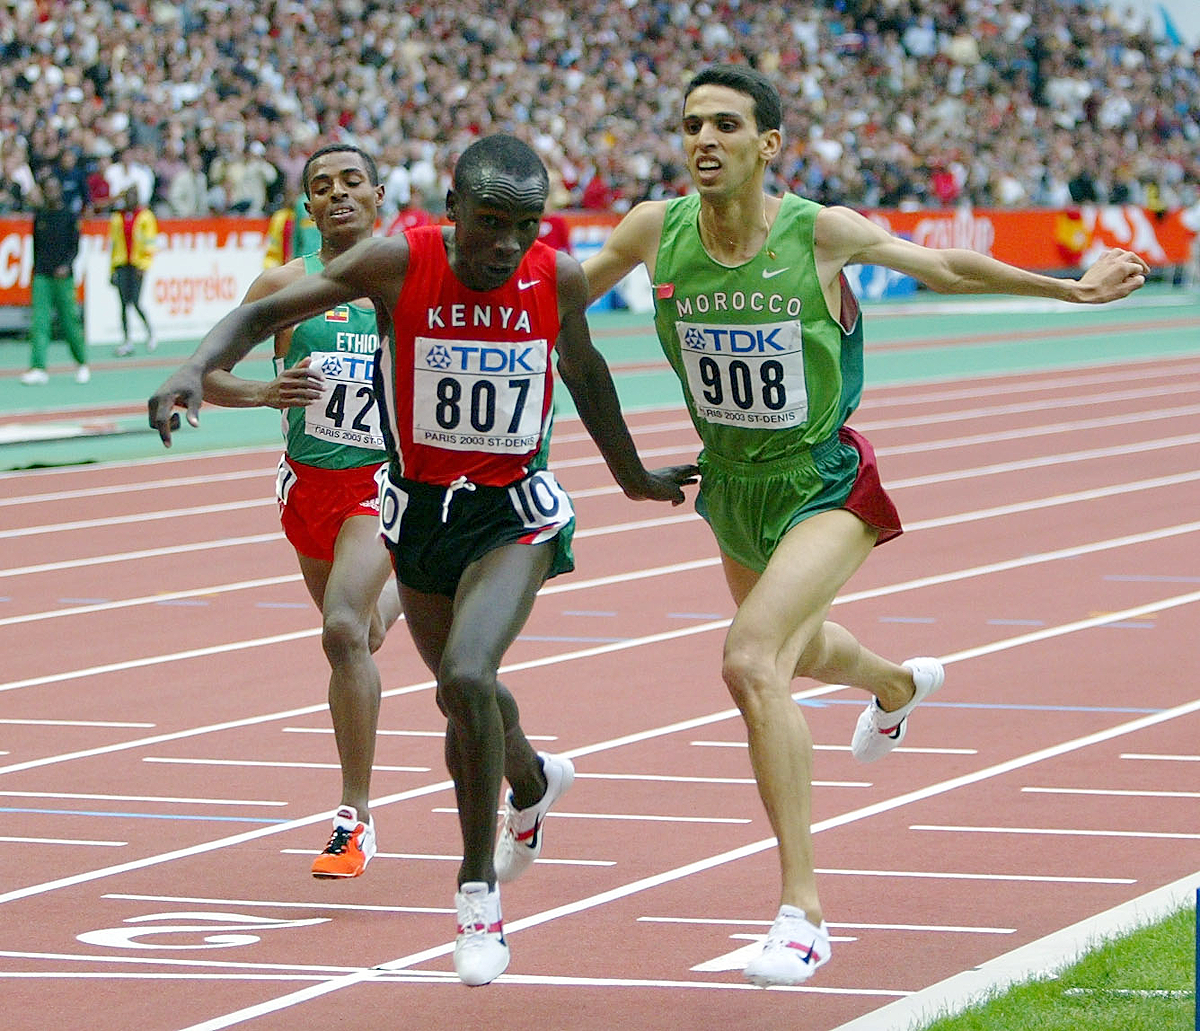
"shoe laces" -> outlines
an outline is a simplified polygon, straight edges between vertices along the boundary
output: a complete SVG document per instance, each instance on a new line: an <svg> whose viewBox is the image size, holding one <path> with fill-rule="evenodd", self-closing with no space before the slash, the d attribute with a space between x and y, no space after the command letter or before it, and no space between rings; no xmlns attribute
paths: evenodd
<svg viewBox="0 0 1200 1031"><path fill-rule="evenodd" d="M462 935L478 939L486 936L491 922L488 918L486 897L463 896L459 918L459 923Z"/></svg>
<svg viewBox="0 0 1200 1031"><path fill-rule="evenodd" d="M342 854L346 852L348 847L354 836L355 830L337 826L334 830L328 843L324 850L324 854Z"/></svg>

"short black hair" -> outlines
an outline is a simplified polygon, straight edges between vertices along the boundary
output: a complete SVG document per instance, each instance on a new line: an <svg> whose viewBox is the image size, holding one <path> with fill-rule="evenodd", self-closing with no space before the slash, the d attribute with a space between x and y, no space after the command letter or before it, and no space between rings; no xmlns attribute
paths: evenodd
<svg viewBox="0 0 1200 1031"><path fill-rule="evenodd" d="M533 148L518 138L505 134L494 134L479 139L466 148L456 162L453 175L453 188L456 193L477 195L481 184L490 174L509 175L518 180L538 178L549 193L549 177L544 163Z"/></svg>
<svg viewBox="0 0 1200 1031"><path fill-rule="evenodd" d="M311 167L315 160L330 153L350 152L358 154L362 159L372 186L379 186L379 176L377 167L373 158L360 147L345 143L333 143L322 147L309 156L303 168L302 175L302 184L305 196L309 196L309 175Z"/></svg>
<svg viewBox="0 0 1200 1031"><path fill-rule="evenodd" d="M693 77L685 90L684 101L698 87L711 84L726 87L749 96L753 101L753 112L757 130L761 132L780 129L782 122L782 102L778 89L766 76L754 69L743 65L714 65L703 70Z"/></svg>

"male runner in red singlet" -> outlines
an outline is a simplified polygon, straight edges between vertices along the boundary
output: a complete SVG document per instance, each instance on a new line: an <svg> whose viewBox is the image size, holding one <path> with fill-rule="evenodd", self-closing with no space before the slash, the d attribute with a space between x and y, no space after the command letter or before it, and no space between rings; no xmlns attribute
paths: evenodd
<svg viewBox="0 0 1200 1031"><path fill-rule="evenodd" d="M516 702L496 676L503 655L525 622L545 578L571 569L570 537L575 522L569 499L546 466L552 411L552 352L585 426L627 497L681 503L697 469L688 465L650 472L641 463L623 418L606 364L591 342L585 317L587 286L578 261L537 241L549 185L545 168L531 147L508 135L477 140L459 158L446 204L451 227L418 227L399 236L366 240L320 272L228 315L204 338L196 352L149 400L150 423L169 445L173 407L186 407L189 422L196 426L204 374L245 354L250 342L357 297L372 297L382 345L376 370L390 462L380 499L380 521L397 573L405 615L418 650L438 679L438 703L447 716L446 761L455 782L464 855L458 876L455 969L464 984L486 984L506 969L510 955L502 927L498 882L513 879L529 867L541 849L541 824L550 805L570 786L574 770L567 758L536 754L520 727ZM504 831L494 847L496 803L502 777L511 785Z"/></svg>
<svg viewBox="0 0 1200 1031"><path fill-rule="evenodd" d="M204 400L226 407L268 407L282 410L286 451L280 462L277 491L284 534L295 549L305 584L323 617L322 644L330 665L328 697L342 772L342 793L328 844L311 866L317 878L347 878L361 875L377 850L375 828L368 804L380 698L380 676L372 655L400 613L387 552L378 539L378 473L386 458L371 380L377 338L375 312L367 300L338 307L274 334L276 377L269 381L245 379L231 374L232 362L219 364L204 379ZM334 143L313 153L303 169L304 203L320 234L320 249L263 272L247 291L246 302L262 298L315 271L373 233L383 193L373 159L359 148Z"/></svg>

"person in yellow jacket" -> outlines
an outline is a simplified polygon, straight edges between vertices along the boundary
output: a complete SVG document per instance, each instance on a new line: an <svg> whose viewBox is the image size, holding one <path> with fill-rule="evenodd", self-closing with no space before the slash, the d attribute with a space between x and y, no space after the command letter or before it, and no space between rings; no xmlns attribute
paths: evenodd
<svg viewBox="0 0 1200 1031"><path fill-rule="evenodd" d="M264 269L278 267L297 257L316 252L321 248L322 240L309 211L306 197L302 194L289 200L271 215L268 223Z"/></svg>
<svg viewBox="0 0 1200 1031"><path fill-rule="evenodd" d="M116 356L127 356L133 352L134 346L130 339L128 310L131 306L141 319L146 331L146 346L148 351L155 351L157 339L140 302L143 279L155 252L158 233L158 224L153 212L139 203L137 187L132 185L122 194L122 204L112 215L110 221L111 265L111 283L118 290L123 340L116 350Z"/></svg>

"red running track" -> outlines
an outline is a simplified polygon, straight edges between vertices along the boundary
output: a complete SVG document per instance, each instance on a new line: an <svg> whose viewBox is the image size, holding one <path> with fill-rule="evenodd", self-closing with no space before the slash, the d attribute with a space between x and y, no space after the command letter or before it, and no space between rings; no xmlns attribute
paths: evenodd
<svg viewBox="0 0 1200 1031"><path fill-rule="evenodd" d="M823 902L836 938L833 961L801 989L752 990L738 970L777 908L777 857L750 777L743 732L718 676L723 630L732 611L706 529L690 510L632 504L618 494L577 423L560 424L553 458L579 512L576 573L549 584L506 665L528 731L542 746L574 756L580 776L549 822L543 863L503 895L513 957L509 973L488 988L469 992L451 974L453 882L458 841L430 682L400 626L379 654L386 689L373 805L382 851L363 878L342 884L309 878L310 855L323 844L339 786L316 623L272 504L273 451L0 476L0 634L7 666L0 686L1 962L8 1028L159 1029L508 1026L554 1029L830 1028L1199 869L1200 709L1192 650L1200 592L1196 452L1200 437L1200 358L874 390L854 422L873 442L909 533L875 553L833 611L871 647L891 657L936 654L948 663L947 686L913 718L906 746L877 766L855 765L846 747L863 695L796 682L818 745L815 813ZM695 446L681 409L632 416L639 447L662 465L688 459Z"/></svg>

